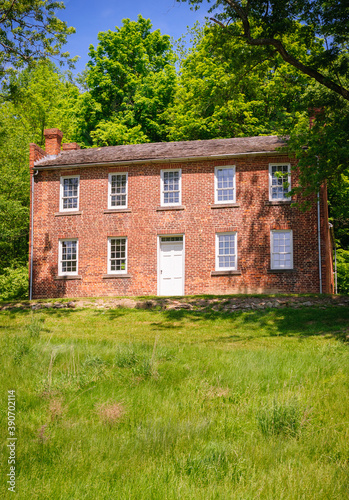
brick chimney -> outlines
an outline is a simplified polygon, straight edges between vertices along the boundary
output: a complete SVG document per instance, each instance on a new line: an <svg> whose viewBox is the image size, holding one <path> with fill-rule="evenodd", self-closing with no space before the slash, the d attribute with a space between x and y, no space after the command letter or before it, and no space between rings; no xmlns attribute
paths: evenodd
<svg viewBox="0 0 349 500"><path fill-rule="evenodd" d="M63 143L62 146L63 151L67 151L76 150L80 149L80 146L75 142L71 143Z"/></svg>
<svg viewBox="0 0 349 500"><path fill-rule="evenodd" d="M60 153L61 149L61 143L63 135L63 134L60 130L56 128L51 128L53 129L46 129L44 130L45 142L45 150L48 155L57 155Z"/></svg>

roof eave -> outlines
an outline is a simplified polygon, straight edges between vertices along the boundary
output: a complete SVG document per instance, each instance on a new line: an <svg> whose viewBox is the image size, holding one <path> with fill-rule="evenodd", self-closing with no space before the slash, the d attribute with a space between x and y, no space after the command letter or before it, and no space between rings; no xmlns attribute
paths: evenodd
<svg viewBox="0 0 349 500"><path fill-rule="evenodd" d="M276 155L287 155L286 151L278 151L273 150L269 151L262 151L239 153L233 153L221 155L201 156L180 157L155 159L154 158L134 160L123 160L119 161L115 160L111 161L87 163L56 165L42 165L34 163L34 167L38 170L67 169L106 166L113 166L134 165L147 163L174 163L194 161L201 161L216 160L245 157Z"/></svg>

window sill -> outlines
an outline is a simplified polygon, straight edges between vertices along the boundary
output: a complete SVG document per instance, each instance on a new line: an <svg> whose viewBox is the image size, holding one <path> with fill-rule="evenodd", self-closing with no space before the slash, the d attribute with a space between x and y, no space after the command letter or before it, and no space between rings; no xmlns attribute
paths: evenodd
<svg viewBox="0 0 349 500"><path fill-rule="evenodd" d="M279 200L277 201L267 201L266 200L265 205L270 206L287 205L291 205L292 201L293 200Z"/></svg>
<svg viewBox="0 0 349 500"><path fill-rule="evenodd" d="M82 213L82 211L68 211L64 212L60 212L54 213L55 218L56 217L59 216L68 216L81 215Z"/></svg>
<svg viewBox="0 0 349 500"><path fill-rule="evenodd" d="M210 204L211 209L228 208L236 208L240 207L240 204L236 203L224 203L220 204L219 203L211 205Z"/></svg>
<svg viewBox="0 0 349 500"><path fill-rule="evenodd" d="M61 276L54 276L54 280L81 280L82 278L82 276L80 275L63 275Z"/></svg>
<svg viewBox="0 0 349 500"><path fill-rule="evenodd" d="M107 274L102 276L103 279L112 279L127 278L131 278L131 275L127 273L122 274L122 273L118 274Z"/></svg>
<svg viewBox="0 0 349 500"><path fill-rule="evenodd" d="M267 269L267 273L270 274L272 274L277 273L275 274L282 273L292 273L296 272L296 269L292 268L293 269Z"/></svg>
<svg viewBox="0 0 349 500"><path fill-rule="evenodd" d="M225 276L240 275L242 274L241 270L229 270L223 271L225 270L220 270L218 271L213 271L211 272L211 276Z"/></svg>
<svg viewBox="0 0 349 500"><path fill-rule="evenodd" d="M158 207L157 206L156 211L168 211L185 210L185 206L181 205L176 205L174 206L164 206Z"/></svg>
<svg viewBox="0 0 349 500"><path fill-rule="evenodd" d="M131 209L129 208L116 208L114 209L107 209L103 211L104 214L115 213L130 213L131 211Z"/></svg>

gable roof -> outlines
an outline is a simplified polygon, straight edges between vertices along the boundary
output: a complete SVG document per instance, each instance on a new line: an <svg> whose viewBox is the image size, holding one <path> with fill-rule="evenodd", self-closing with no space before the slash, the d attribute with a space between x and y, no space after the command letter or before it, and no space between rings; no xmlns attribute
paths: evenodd
<svg viewBox="0 0 349 500"><path fill-rule="evenodd" d="M37 168L51 168L67 166L81 166L141 162L163 161L187 159L214 158L250 154L262 154L273 152L286 144L285 140L275 136L260 136L256 137L249 137L225 139L201 140L173 142L149 143L133 145L123 145L66 151L62 151L56 156L47 156L34 163Z"/></svg>

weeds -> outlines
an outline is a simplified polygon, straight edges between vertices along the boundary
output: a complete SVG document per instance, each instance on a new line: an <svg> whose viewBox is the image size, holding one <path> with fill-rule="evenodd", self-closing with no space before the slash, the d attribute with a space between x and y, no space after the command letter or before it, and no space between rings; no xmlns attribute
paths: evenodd
<svg viewBox="0 0 349 500"><path fill-rule="evenodd" d="M296 400L292 400L284 403L279 403L275 399L272 404L264 407L260 409L256 416L259 428L264 436L278 435L282 434L285 435L294 436L297 434L304 422L303 416L305 412L302 412Z"/></svg>
<svg viewBox="0 0 349 500"><path fill-rule="evenodd" d="M30 338L36 339L39 338L40 334L43 329L44 318L38 318L34 313L31 317L31 322L26 326L27 332Z"/></svg>
<svg viewBox="0 0 349 500"><path fill-rule="evenodd" d="M114 365L120 368L131 368L132 373L138 378L151 378L149 377L158 378L158 373L156 367L156 349L157 339L155 339L153 349L151 354L148 346L144 345L137 345L133 344L119 345L115 357Z"/></svg>
<svg viewBox="0 0 349 500"><path fill-rule="evenodd" d="M21 364L23 357L29 354L31 350L31 347L27 339L23 337L17 336L16 335L13 339L12 346L12 352L14 364L19 365Z"/></svg>
<svg viewBox="0 0 349 500"><path fill-rule="evenodd" d="M177 473L184 473L196 481L207 483L213 480L220 481L227 475L232 482L239 482L246 467L245 460L239 457L229 449L229 444L218 442L210 442L201 453L191 454L179 464L176 465Z"/></svg>

